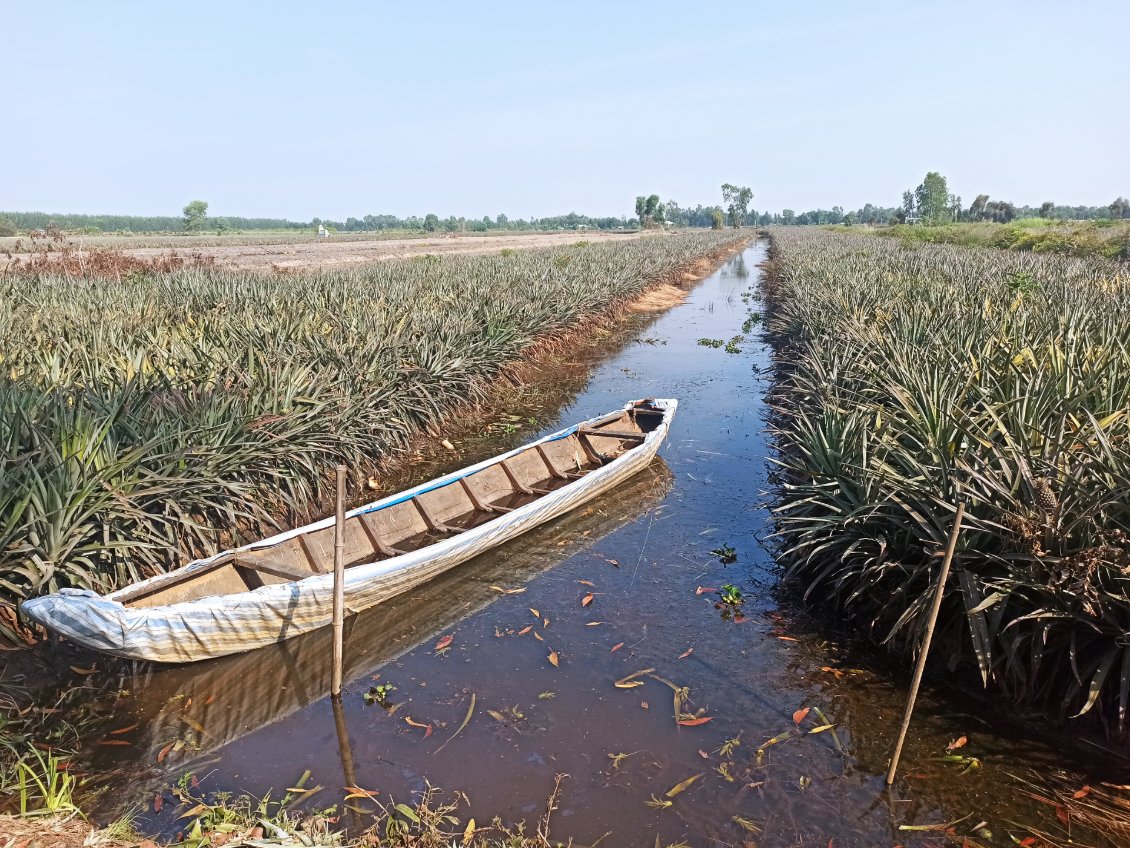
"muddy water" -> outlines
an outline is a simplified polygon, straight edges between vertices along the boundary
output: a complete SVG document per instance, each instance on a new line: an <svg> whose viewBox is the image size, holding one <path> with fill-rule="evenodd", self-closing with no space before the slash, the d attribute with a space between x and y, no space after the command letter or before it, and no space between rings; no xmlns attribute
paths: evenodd
<svg viewBox="0 0 1130 848"><path fill-rule="evenodd" d="M927 692L905 754L903 774L893 792L884 791L883 776L905 696L904 680L871 669L779 609L773 591L776 571L765 546L767 474L763 398L770 355L746 320L755 311L760 243L733 258L694 289L686 303L639 330L639 338L586 373L542 392L545 429L600 413L640 396L677 396L681 405L668 442L651 468L591 506L348 623L345 701L336 712L328 697L328 633L314 634L256 653L180 668L114 665L114 677L88 683L108 693L90 707L102 716L87 753L98 816L106 819L143 802L142 830L172 836L185 824L168 788L180 780L200 782L194 794L222 791L277 796L309 770L308 787L321 786L299 809L341 804L346 784L379 791L381 800L411 801L429 784L470 796L464 817L533 822L542 814L556 775L567 774L551 833L587 845L644 846L673 843L765 846L945 844L943 833L899 828L953 822L960 836L987 822L977 844L1006 844L1034 821L1054 831L1045 809L1024 799L1014 778L1060 765L1060 753L1019 739ZM462 444L461 465L533 436L518 415L475 443ZM978 758L980 768L935 760L961 735L970 741L957 752ZM364 694L379 684L392 685L388 706L365 702ZM719 609L717 590L735 586L745 602ZM741 336L730 350L698 343ZM369 819L361 811L342 817L343 824L364 825ZM450 647L435 651L438 640L451 635ZM734 562L713 552L733 548Z"/></svg>

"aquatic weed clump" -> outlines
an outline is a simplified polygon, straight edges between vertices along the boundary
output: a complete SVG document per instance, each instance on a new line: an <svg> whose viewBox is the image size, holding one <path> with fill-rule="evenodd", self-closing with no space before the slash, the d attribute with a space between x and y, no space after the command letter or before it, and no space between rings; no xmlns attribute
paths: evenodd
<svg viewBox="0 0 1130 848"><path fill-rule="evenodd" d="M959 498L969 508L939 626L952 667L966 661L1019 698L1044 702L1076 716L1096 709L1122 727L1130 699L1130 461L1130 275L1119 263L946 246L915 245L839 233L776 229L768 330L778 349L778 380L772 393L780 488L776 515L787 580L811 600L831 607L892 648L913 651L924 629L933 581Z"/></svg>
<svg viewBox="0 0 1130 848"><path fill-rule="evenodd" d="M72 276L46 270L0 273L0 634L15 629L10 602L71 586L107 591L310 515L327 489L326 474L340 461L364 475L405 447L412 436L435 425L458 403L482 398L491 379L532 343L660 282L736 240L731 236L703 234L524 252L512 256L432 257L392 261L346 272L315 271L275 275L197 267Z"/></svg>

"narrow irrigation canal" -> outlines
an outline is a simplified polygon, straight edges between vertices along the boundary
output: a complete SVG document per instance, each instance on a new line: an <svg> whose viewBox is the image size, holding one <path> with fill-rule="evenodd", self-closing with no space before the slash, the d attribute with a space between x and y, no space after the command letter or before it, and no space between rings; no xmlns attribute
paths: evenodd
<svg viewBox="0 0 1130 848"><path fill-rule="evenodd" d="M278 798L310 771L296 809L342 805L347 785L378 791L380 801L412 801L429 784L470 797L461 816L534 823L544 812L557 775L566 774L550 830L556 838L618 846L689 845L948 845L943 832L919 828L961 820L953 830L982 844L1012 844L1009 835L1047 811L1025 799L1015 778L1057 764L1054 751L1009 735L926 693L903 760L905 777L888 793L882 779L905 696L905 680L861 667L846 651L777 608L774 564L761 541L769 531L763 503L768 485L764 406L770 353L758 339L758 270L766 245L756 242L695 287L686 302L641 328L637 338L568 383L567 398L547 392L557 405L537 422L548 430L646 396L678 397L681 405L668 442L650 470L576 513L348 623L346 697L337 710L328 697L328 633L318 633L255 653L187 667L112 666L81 679L91 692L88 761L100 819L141 806L140 829L170 838L183 829L185 808L167 791L178 782L196 796L221 791ZM488 437L460 451L459 466L534 436L519 408ZM341 825L365 825L367 816L347 810ZM372 807L362 795L345 802L358 811ZM719 603L727 590L742 603ZM967 739L945 759L950 742Z"/></svg>

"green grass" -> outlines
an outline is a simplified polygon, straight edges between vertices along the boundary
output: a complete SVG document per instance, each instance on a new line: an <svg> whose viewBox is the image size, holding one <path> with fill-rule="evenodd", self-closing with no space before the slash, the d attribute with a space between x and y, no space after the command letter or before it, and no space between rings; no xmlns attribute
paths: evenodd
<svg viewBox="0 0 1130 848"><path fill-rule="evenodd" d="M1074 715L1093 711L1123 726L1130 699L1130 439L1130 275L1119 262L918 244L824 231L784 228L773 231L776 275L770 286L767 326L782 361L773 395L781 490L776 514L787 579L812 602L852 620L857 630L896 650L911 652L922 635L937 567L959 497L969 506L939 627L937 655L973 668L1014 695Z"/></svg>
<svg viewBox="0 0 1130 848"><path fill-rule="evenodd" d="M333 464L345 462L360 480L460 402L479 399L502 367L535 341L640 290L733 239L703 234L477 257L419 257L348 272L311 272L277 277L200 268L164 273L139 272L117 279L0 274L0 599L11 602L71 585L104 592L305 518L317 508Z"/></svg>
<svg viewBox="0 0 1130 848"><path fill-rule="evenodd" d="M991 247L1010 250L1062 254L1073 256L1130 259L1130 221L1096 221L1068 223L1037 218L1025 218L1006 224L982 223L959 223L933 227L898 225L875 230L876 235L897 238L908 244L920 243L951 244L973 247Z"/></svg>

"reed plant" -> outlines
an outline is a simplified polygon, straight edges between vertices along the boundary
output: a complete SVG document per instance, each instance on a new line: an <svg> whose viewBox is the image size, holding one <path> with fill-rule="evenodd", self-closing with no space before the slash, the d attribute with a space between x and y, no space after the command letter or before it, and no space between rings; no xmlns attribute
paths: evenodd
<svg viewBox="0 0 1130 848"><path fill-rule="evenodd" d="M308 516L323 494L327 470L342 461L362 473L404 450L412 436L436 423L457 404L482 397L491 378L532 343L682 270L728 243L726 237L710 233L487 256L406 259L349 271L272 275L191 266L164 272L138 270L119 276L6 273L0 276L0 600L10 603L0 627L13 634L12 602L68 586L107 591Z"/></svg>
<svg viewBox="0 0 1130 848"><path fill-rule="evenodd" d="M774 230L767 328L778 349L778 370L772 401L780 488L776 516L787 581L895 651L913 651L920 641L946 537L959 499L967 502L967 515L936 636L950 669L966 663L1011 694L1079 715L1092 711L1122 729L1130 700L1130 317L1130 276L1120 263L937 245L906 244L889 239L793 228Z"/></svg>

